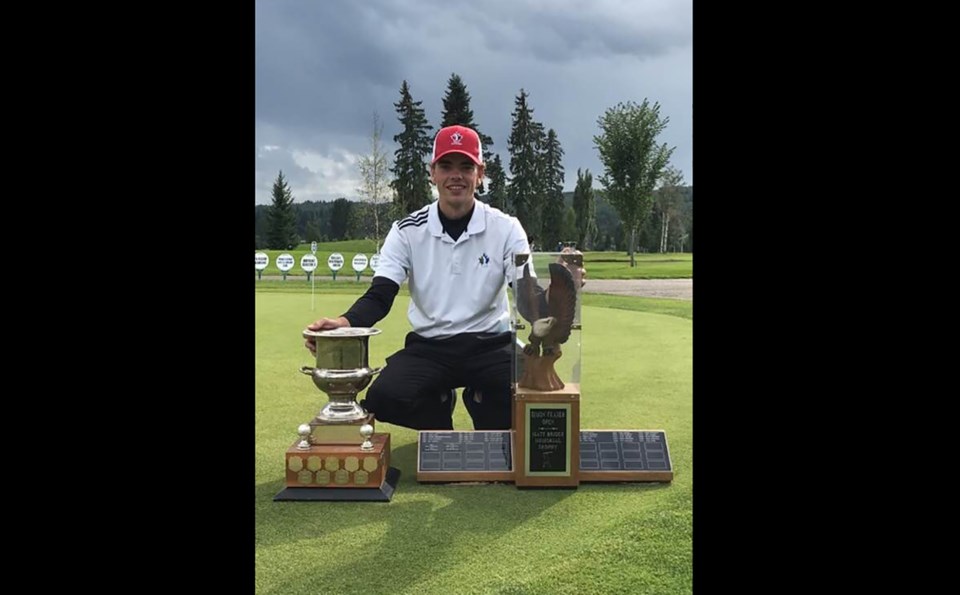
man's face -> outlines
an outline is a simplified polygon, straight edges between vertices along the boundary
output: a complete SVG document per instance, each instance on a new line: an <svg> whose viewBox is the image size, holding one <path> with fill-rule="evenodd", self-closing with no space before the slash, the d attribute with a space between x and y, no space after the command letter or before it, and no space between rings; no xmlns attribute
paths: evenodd
<svg viewBox="0 0 960 595"><path fill-rule="evenodd" d="M437 186L441 204L458 209L470 206L474 199L474 193L481 181L484 173L484 167L476 165L468 156L458 153L448 153L437 161L431 168L431 179Z"/></svg>

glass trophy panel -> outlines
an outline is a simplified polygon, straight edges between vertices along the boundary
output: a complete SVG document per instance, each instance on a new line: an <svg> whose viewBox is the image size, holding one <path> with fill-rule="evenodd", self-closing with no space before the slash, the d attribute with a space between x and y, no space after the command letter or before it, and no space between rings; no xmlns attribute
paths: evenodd
<svg viewBox="0 0 960 595"><path fill-rule="evenodd" d="M510 292L511 312L511 326L516 342L513 375L514 385L530 375L525 376L526 367L534 363L537 367L537 375L554 374L562 383L579 383L581 367L581 298L583 255L575 252L533 252L515 254L516 277Z"/></svg>

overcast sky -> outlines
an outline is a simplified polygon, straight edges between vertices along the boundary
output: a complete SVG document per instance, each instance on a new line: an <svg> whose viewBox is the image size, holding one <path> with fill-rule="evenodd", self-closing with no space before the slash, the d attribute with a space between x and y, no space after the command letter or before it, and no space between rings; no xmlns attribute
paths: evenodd
<svg viewBox="0 0 960 595"><path fill-rule="evenodd" d="M509 176L508 140L516 96L525 88L536 120L555 130L564 152L564 190L574 190L577 168L591 170L596 188L603 170L593 141L599 116L619 102L658 102L669 124L658 140L676 148L670 162L683 172L685 184L692 184L692 0L489 0L457 3L434 0L256 0L256 204L269 204L272 184L282 169L297 202L357 197L357 156L369 152L374 111L382 120L384 149L392 159L400 126L393 103L399 102L399 88L405 79L415 101L421 101L434 134L441 118L443 99L451 73L458 74L466 86L477 126L495 142L489 148L500 155Z"/></svg>

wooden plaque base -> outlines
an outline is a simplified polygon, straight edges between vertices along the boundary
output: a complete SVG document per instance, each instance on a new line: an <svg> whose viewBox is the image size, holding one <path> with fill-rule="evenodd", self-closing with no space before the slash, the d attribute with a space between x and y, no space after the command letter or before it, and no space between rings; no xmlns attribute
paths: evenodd
<svg viewBox="0 0 960 595"><path fill-rule="evenodd" d="M576 488L579 483L580 422L579 418L580 392L579 384L567 383L563 389L545 391L515 387L513 399L512 422L514 430L514 480L517 487L555 487Z"/></svg>
<svg viewBox="0 0 960 595"><path fill-rule="evenodd" d="M375 428L375 422L373 413L368 413L367 417L363 419L349 422L334 423L322 421L315 418L309 424L311 428L310 443L314 445L337 444L362 444L363 438L359 432L361 425L370 424Z"/></svg>
<svg viewBox="0 0 960 595"><path fill-rule="evenodd" d="M336 444L314 445L307 450L302 450L297 447L299 439L286 451L286 487L325 489L369 488L381 486L386 478L386 473L390 463L390 434L382 433L370 437L374 447L372 451L362 451L359 445L340 445Z"/></svg>

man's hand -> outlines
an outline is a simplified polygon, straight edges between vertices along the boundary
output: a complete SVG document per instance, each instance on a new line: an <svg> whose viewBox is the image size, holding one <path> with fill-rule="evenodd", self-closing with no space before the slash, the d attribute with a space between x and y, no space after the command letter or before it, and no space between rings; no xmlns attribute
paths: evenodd
<svg viewBox="0 0 960 595"><path fill-rule="evenodd" d="M343 327L347 327L351 326L349 322L346 318L342 316L334 319L328 318L322 318L308 325L307 330L315 331L328 330ZM316 351L315 338L309 337L305 339L305 346L314 356Z"/></svg>

